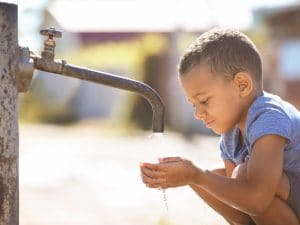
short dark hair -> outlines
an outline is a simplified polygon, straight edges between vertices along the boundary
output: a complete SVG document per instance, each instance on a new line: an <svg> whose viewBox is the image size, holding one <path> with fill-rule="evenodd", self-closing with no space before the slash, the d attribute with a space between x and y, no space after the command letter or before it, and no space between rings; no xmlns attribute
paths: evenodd
<svg viewBox="0 0 300 225"><path fill-rule="evenodd" d="M183 76L200 63L207 63L210 67L213 74L221 73L230 78L232 78L236 73L244 71L249 73L254 79L260 83L262 79L262 64L260 55L254 43L244 34L235 29L215 28L204 33L197 38L187 49L181 58L178 66L179 74Z"/></svg>

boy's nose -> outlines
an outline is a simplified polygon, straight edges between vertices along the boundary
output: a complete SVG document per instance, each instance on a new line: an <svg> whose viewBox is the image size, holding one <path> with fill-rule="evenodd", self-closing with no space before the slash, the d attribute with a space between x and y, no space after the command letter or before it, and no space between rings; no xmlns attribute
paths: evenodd
<svg viewBox="0 0 300 225"><path fill-rule="evenodd" d="M205 118L205 111L200 109L199 107L195 107L194 116L197 120L204 120Z"/></svg>

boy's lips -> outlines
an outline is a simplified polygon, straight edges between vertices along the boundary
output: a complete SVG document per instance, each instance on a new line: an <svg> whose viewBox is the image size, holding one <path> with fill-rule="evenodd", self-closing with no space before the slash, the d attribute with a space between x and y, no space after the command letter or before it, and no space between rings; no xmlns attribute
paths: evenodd
<svg viewBox="0 0 300 225"><path fill-rule="evenodd" d="M205 126L209 128L211 127L211 124L215 121L213 120L212 120L208 122L205 122Z"/></svg>

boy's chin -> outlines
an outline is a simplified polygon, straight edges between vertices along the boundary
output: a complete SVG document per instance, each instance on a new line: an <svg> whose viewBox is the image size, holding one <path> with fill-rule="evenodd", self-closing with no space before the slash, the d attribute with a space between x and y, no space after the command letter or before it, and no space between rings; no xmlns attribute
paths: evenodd
<svg viewBox="0 0 300 225"><path fill-rule="evenodd" d="M216 134L219 135L221 135L228 132L233 128L229 127L231 128L225 127L217 127L216 125L218 124L213 124L216 126L208 127L207 128L211 130Z"/></svg>
<svg viewBox="0 0 300 225"><path fill-rule="evenodd" d="M215 128L210 127L208 128L207 126L207 128L215 133L215 134L220 135L221 133L219 132L221 131Z"/></svg>
<svg viewBox="0 0 300 225"><path fill-rule="evenodd" d="M235 127L225 129L224 128L222 129L215 128L211 128L215 134L216 132L217 135L221 135L229 132Z"/></svg>
<svg viewBox="0 0 300 225"><path fill-rule="evenodd" d="M216 128L210 128L214 133L218 135L222 135L222 134L226 133L226 131Z"/></svg>
<svg viewBox="0 0 300 225"><path fill-rule="evenodd" d="M212 129L213 132L218 135L221 135L225 132L221 132L217 130Z"/></svg>

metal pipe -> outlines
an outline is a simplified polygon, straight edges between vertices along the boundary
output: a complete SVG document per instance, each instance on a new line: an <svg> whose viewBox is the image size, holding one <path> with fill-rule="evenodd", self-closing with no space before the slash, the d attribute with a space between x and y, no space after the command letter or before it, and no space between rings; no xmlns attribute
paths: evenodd
<svg viewBox="0 0 300 225"><path fill-rule="evenodd" d="M19 192L18 165L19 147L18 124L18 117L17 108L18 98L17 79L16 74L18 66L17 67L18 49L18 18L17 14L18 10L17 5L5 3L0 3L0 225L19 225Z"/></svg>
<svg viewBox="0 0 300 225"><path fill-rule="evenodd" d="M137 93L148 100L152 107L153 114L152 127L153 132L164 132L164 112L165 108L163 103L161 99L155 90L148 85L144 83L131 79L122 77L112 74L99 71L93 70L86 68L67 64L65 60L59 61L54 61L42 58L38 56L31 56L34 60L34 67L37 69L48 72L59 74L97 83Z"/></svg>

